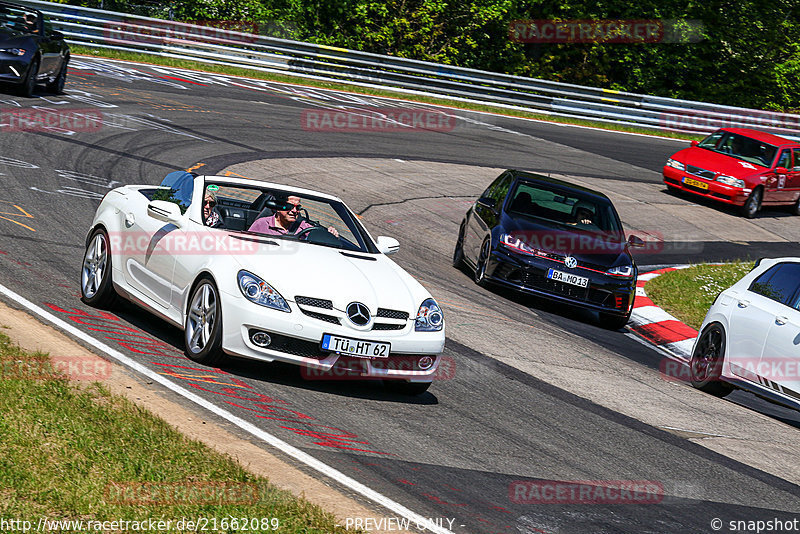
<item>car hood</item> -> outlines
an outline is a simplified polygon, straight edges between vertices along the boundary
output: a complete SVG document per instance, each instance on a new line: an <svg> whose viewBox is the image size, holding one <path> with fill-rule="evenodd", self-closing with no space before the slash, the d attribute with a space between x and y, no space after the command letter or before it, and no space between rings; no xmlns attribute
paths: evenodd
<svg viewBox="0 0 800 534"><path fill-rule="evenodd" d="M31 48L27 46L32 40L32 36L4 28L0 28L0 48Z"/></svg>
<svg viewBox="0 0 800 534"><path fill-rule="evenodd" d="M680 162L698 167L718 173L740 178L768 170L768 168L763 166L738 159L728 155L722 154L698 147L689 147L678 152L671 157Z"/></svg>
<svg viewBox="0 0 800 534"><path fill-rule="evenodd" d="M332 301L335 309L344 310L349 303L356 301L364 303L374 314L378 307L408 312L410 317L415 317L420 304L431 295L414 278L383 254L369 254L345 251L329 247L287 240L267 238L263 240L278 245L261 245L257 253L247 253L234 256L241 269L247 270L263 279L271 285L287 300L294 301L297 296L301 296ZM233 236L228 239L242 239Z"/></svg>
<svg viewBox="0 0 800 534"><path fill-rule="evenodd" d="M525 217L506 217L504 223L505 232L514 238L519 239L530 247L559 255L570 255L576 258L579 262L593 264L609 268L617 265L632 264L633 260L628 251L626 242L621 240L620 234L600 232L595 233L550 226L536 222Z"/></svg>

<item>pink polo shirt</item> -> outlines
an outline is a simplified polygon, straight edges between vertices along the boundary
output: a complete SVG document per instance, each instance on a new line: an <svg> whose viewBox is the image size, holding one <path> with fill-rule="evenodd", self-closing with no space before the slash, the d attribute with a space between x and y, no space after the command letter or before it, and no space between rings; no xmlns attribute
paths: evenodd
<svg viewBox="0 0 800 534"><path fill-rule="evenodd" d="M269 235L284 235L288 233L287 230L277 225L274 214L273 216L259 218L253 223L249 229L249 231ZM306 220L302 220L299 224L295 223L296 228L290 233L294 234L312 226Z"/></svg>

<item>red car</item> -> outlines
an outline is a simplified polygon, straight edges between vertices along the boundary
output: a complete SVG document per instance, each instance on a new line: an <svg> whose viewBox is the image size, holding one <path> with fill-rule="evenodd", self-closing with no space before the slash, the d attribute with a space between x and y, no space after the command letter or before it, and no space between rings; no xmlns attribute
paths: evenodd
<svg viewBox="0 0 800 534"><path fill-rule="evenodd" d="M762 206L789 205L795 215L800 215L800 144L781 137L750 129L725 128L715 132L700 142L693 141L692 146L681 150L668 159L663 169L664 182L670 191L684 191L740 207L743 216L753 218Z"/></svg>

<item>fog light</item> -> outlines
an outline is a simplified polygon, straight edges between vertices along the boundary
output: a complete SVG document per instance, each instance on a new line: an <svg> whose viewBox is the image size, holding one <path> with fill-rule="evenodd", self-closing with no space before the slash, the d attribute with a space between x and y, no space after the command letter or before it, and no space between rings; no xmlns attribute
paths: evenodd
<svg viewBox="0 0 800 534"><path fill-rule="evenodd" d="M256 345L263 348L269 346L271 342L271 337L265 332L259 332L254 333L251 337L251 341Z"/></svg>
<svg viewBox="0 0 800 534"><path fill-rule="evenodd" d="M417 365L422 370L426 370L430 369L433 365L435 361L433 357L428 356L424 356L419 358Z"/></svg>

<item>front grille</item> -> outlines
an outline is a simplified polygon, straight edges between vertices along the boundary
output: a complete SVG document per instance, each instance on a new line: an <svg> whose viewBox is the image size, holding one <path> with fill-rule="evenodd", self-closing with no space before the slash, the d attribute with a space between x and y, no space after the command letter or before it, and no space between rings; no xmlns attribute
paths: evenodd
<svg viewBox="0 0 800 534"><path fill-rule="evenodd" d="M267 349L303 357L321 360L327 357L328 353L321 351L319 343L303 340L280 334L268 332L272 340ZM259 330L250 329L248 334L251 336Z"/></svg>
<svg viewBox="0 0 800 534"><path fill-rule="evenodd" d="M404 324L398 324L378 323L374 323L372 329L373 330L400 330L406 327Z"/></svg>
<svg viewBox="0 0 800 534"><path fill-rule="evenodd" d="M304 315L309 316L316 319L338 325L341 324L339 318L332 316L303 309L304 308L300 308L300 310Z"/></svg>
<svg viewBox="0 0 800 534"><path fill-rule="evenodd" d="M404 320L408 320L409 316L409 313L401 311L381 308L378 308L375 317L388 318Z"/></svg>
<svg viewBox="0 0 800 534"><path fill-rule="evenodd" d="M588 288L584 288L549 279L543 275L530 270L524 272L522 279L523 286L561 296L583 301L587 300L587 296Z"/></svg>
<svg viewBox="0 0 800 534"><path fill-rule="evenodd" d="M690 174L710 180L714 180L716 172L711 171L707 170L691 165L686 165L686 171Z"/></svg>
<svg viewBox="0 0 800 534"><path fill-rule="evenodd" d="M302 305L320 308L327 309L333 309L332 301L328 300L302 296L296 296L295 301L297 304Z"/></svg>

